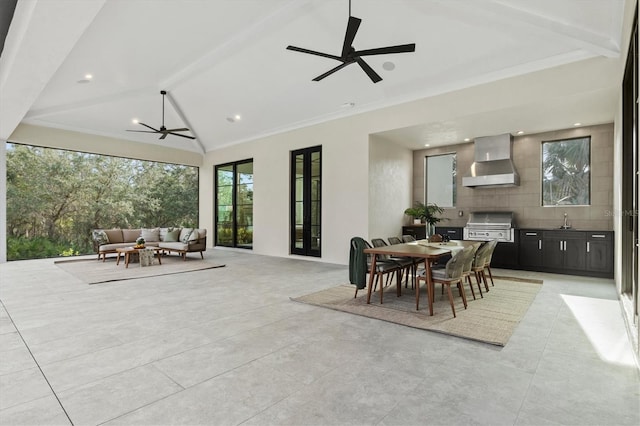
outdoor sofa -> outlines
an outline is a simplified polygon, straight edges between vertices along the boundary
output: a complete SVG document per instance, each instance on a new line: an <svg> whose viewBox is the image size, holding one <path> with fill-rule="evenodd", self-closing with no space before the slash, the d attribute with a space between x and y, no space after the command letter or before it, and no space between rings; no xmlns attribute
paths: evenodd
<svg viewBox="0 0 640 426"><path fill-rule="evenodd" d="M116 249L121 248L131 247L135 245L138 238L142 237L145 241L145 246L150 247L158 247L168 252L178 252L186 261L186 253L199 252L203 260L203 253L206 249L206 229L192 228L143 228L141 229L96 229L92 231L94 250L98 255L98 261L101 257L104 263L107 254L112 253L116 253Z"/></svg>

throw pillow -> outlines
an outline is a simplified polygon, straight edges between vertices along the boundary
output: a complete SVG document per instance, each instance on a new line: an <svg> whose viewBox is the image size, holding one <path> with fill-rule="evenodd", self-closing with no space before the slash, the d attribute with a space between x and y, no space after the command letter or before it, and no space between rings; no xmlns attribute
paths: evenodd
<svg viewBox="0 0 640 426"><path fill-rule="evenodd" d="M180 242L187 243L189 240L193 231L193 229L191 228L182 228L179 238Z"/></svg>
<svg viewBox="0 0 640 426"><path fill-rule="evenodd" d="M160 240L160 234L159 236L160 231L159 228L148 229L142 228L141 233L141 237L147 242L156 242Z"/></svg>
<svg viewBox="0 0 640 426"><path fill-rule="evenodd" d="M181 232L180 228L168 231L167 230L164 240L166 242L178 242L180 235L180 230Z"/></svg>
<svg viewBox="0 0 640 426"><path fill-rule="evenodd" d="M109 244L109 239L105 231L103 230L93 230L92 234L94 241L99 245Z"/></svg>
<svg viewBox="0 0 640 426"><path fill-rule="evenodd" d="M188 241L196 241L199 237L199 233L197 229L193 229L193 230L190 235L188 239Z"/></svg>
<svg viewBox="0 0 640 426"><path fill-rule="evenodd" d="M141 235L141 229L123 229L122 232L124 242L127 243L131 242L132 243L136 241Z"/></svg>

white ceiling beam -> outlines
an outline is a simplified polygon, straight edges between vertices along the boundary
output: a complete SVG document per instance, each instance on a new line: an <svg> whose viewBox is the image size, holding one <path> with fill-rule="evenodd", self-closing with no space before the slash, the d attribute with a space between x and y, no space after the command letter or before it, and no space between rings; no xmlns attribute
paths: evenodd
<svg viewBox="0 0 640 426"><path fill-rule="evenodd" d="M18 1L7 36L3 53L0 59L0 130L0 139L8 139L80 38L102 8L106 0L68 0L63 2L46 0Z"/></svg>
<svg viewBox="0 0 640 426"><path fill-rule="evenodd" d="M130 99L142 96L147 96L151 94L158 93L161 89L155 86L147 86L139 88L114 93L100 97L92 98L76 102L48 107L29 111L24 118L27 119L36 119L48 116L62 113L66 113L116 101L121 101L126 99Z"/></svg>
<svg viewBox="0 0 640 426"><path fill-rule="evenodd" d="M498 14L509 19L513 19L531 26L575 42L587 50L602 56L609 57L618 57L620 53L620 48L610 36L599 34L577 26L548 17L532 13L515 7L501 0L496 0L491 3L490 7Z"/></svg>
<svg viewBox="0 0 640 426"><path fill-rule="evenodd" d="M205 150L204 146L200 140L197 133L183 112L181 108L171 93L167 92L166 97L176 113L186 125L186 127L190 129L190 131L196 139L191 140L192 144L198 149L201 154L205 154L206 150Z"/></svg>
<svg viewBox="0 0 640 426"><path fill-rule="evenodd" d="M439 2L439 7L445 7L455 9L462 13L472 13L481 19L493 19L503 24L508 21L513 26L525 26L542 34L561 38L574 45L598 55L606 57L618 57L620 53L620 47L611 36L599 34L589 30L566 23L549 16L545 16L521 9L503 0L477 1L457 1Z"/></svg>

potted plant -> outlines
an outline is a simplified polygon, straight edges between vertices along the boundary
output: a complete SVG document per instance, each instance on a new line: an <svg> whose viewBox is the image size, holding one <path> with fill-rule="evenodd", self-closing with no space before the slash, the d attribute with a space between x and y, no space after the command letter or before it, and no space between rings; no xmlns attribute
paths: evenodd
<svg viewBox="0 0 640 426"><path fill-rule="evenodd" d="M444 219L438 216L443 213L444 209L432 203L426 205L420 201L416 201L413 207L407 208L404 212L407 216L412 216L414 220L419 220L427 224L427 234L432 235L435 231L435 225Z"/></svg>

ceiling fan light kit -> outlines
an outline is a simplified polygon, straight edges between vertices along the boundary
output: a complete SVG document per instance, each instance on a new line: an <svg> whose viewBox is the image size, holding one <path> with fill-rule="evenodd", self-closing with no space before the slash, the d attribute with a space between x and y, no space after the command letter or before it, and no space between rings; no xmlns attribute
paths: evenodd
<svg viewBox="0 0 640 426"><path fill-rule="evenodd" d="M383 79L361 58L364 56L415 52L415 43L362 50L358 51L353 46L353 42L362 20L351 15L351 1L349 0L349 16L348 23L343 43L342 51L340 56L329 54L295 46L290 45L285 49L299 52L329 58L342 63L317 77L311 81L320 81L328 76L353 63L357 63L375 84Z"/></svg>
<svg viewBox="0 0 640 426"><path fill-rule="evenodd" d="M151 130L126 130L130 132L151 133L161 134L160 139L165 139L169 135L177 136L190 139L196 139L195 137L178 133L175 132L180 132L191 131L187 128L181 128L167 129L164 124L165 112L164 101L165 103L165 97L167 93L164 89L159 92L162 96L162 123L161 128L157 129L142 122L137 123Z"/></svg>

